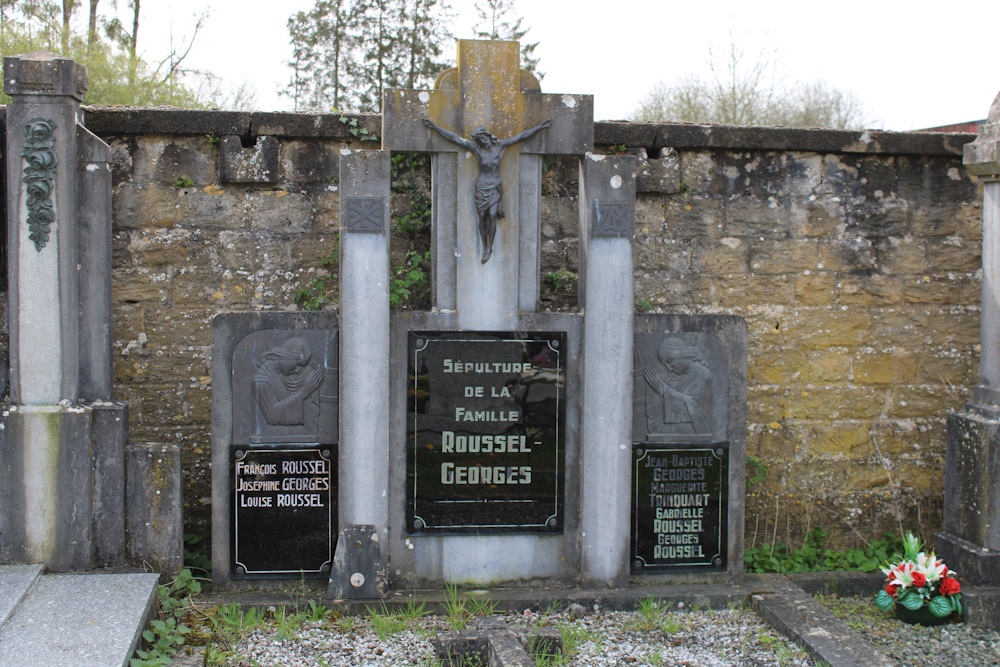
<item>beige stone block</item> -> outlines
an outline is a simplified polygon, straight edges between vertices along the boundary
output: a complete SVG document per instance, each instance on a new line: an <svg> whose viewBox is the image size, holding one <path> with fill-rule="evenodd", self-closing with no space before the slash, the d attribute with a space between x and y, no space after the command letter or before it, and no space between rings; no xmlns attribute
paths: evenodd
<svg viewBox="0 0 1000 667"><path fill-rule="evenodd" d="M860 310L801 308L783 319L784 339L792 338L800 340L804 349L815 350L838 346L859 346L869 339L872 329L872 315Z"/></svg>
<svg viewBox="0 0 1000 667"><path fill-rule="evenodd" d="M982 264L981 255L981 245L959 237L949 237L944 239L932 239L928 241L927 255L928 267L931 272L946 272L973 273L981 268Z"/></svg>
<svg viewBox="0 0 1000 667"><path fill-rule="evenodd" d="M956 234L964 238L970 243L982 243L982 210L981 206L982 198L981 192L975 201L963 204L959 206L955 214L956 222Z"/></svg>
<svg viewBox="0 0 1000 667"><path fill-rule="evenodd" d="M737 274L718 278L712 281L714 288L714 299L713 303L722 307L742 310L752 306L787 306L795 304L794 279L789 276L742 276Z"/></svg>
<svg viewBox="0 0 1000 667"><path fill-rule="evenodd" d="M135 231L130 235L128 249L134 263L152 270L162 270L169 266L186 265L190 262L191 229L175 228Z"/></svg>
<svg viewBox="0 0 1000 667"><path fill-rule="evenodd" d="M750 242L749 255L750 272L763 275L776 274L797 273L816 270L819 259L817 242L810 240L778 240L780 241Z"/></svg>
<svg viewBox="0 0 1000 667"><path fill-rule="evenodd" d="M339 263L330 261L335 256L339 257L339 240L336 233L320 234L312 234L295 237L291 244L291 266L300 271L311 269L321 269L327 272L336 273L338 269Z"/></svg>
<svg viewBox="0 0 1000 667"><path fill-rule="evenodd" d="M578 204L577 200L566 197L545 195L541 199L541 234L544 239L557 239L578 235L579 221ZM653 226L653 233L659 233L660 226ZM637 235L641 226L637 222L636 229Z"/></svg>
<svg viewBox="0 0 1000 667"><path fill-rule="evenodd" d="M708 151L686 150L680 153L680 191L695 194L699 194L709 191L716 167L716 162L712 153Z"/></svg>
<svg viewBox="0 0 1000 667"><path fill-rule="evenodd" d="M243 197L237 193L237 188L227 188L221 191L217 188L191 189L177 189L176 202L179 212L177 224L184 226L205 229L239 229L244 227L244 206Z"/></svg>
<svg viewBox="0 0 1000 667"><path fill-rule="evenodd" d="M825 349L807 354L803 365L799 373L798 380L808 385L823 385L840 384L847 381L850 371L850 356L844 349Z"/></svg>
<svg viewBox="0 0 1000 667"><path fill-rule="evenodd" d="M854 306L886 306L900 303L902 299L902 283L897 279L874 274L865 276L842 276L838 281L838 303Z"/></svg>
<svg viewBox="0 0 1000 667"><path fill-rule="evenodd" d="M924 322L927 344L960 349L967 346L979 345L980 339L980 324L978 308L974 310L955 307L950 309L933 310L926 313Z"/></svg>
<svg viewBox="0 0 1000 667"><path fill-rule="evenodd" d="M664 206L664 197L660 195L643 194L637 196L635 201L636 229L646 229L655 230L662 229L666 221ZM568 228L565 233L572 233ZM567 221L570 216L566 215Z"/></svg>
<svg viewBox="0 0 1000 667"><path fill-rule="evenodd" d="M251 228L255 230L266 230L271 232L287 234L299 234L311 231L313 227L313 200L306 194L281 190L266 190L247 200L246 214L249 219Z"/></svg>
<svg viewBox="0 0 1000 667"><path fill-rule="evenodd" d="M798 350L783 348L775 348L755 352L748 362L749 381L753 383L775 384L791 388L806 388L810 385L821 385L844 384L848 381L850 370L850 357L845 351L838 349L823 350L806 354Z"/></svg>
<svg viewBox="0 0 1000 667"><path fill-rule="evenodd" d="M853 358L853 379L856 384L863 385L891 385L912 383L916 377L916 360L913 353L907 350L888 354L870 354L860 353Z"/></svg>
<svg viewBox="0 0 1000 667"><path fill-rule="evenodd" d="M839 386L826 386L790 392L784 397L788 418L792 419L865 420L873 419L882 413L886 399L884 390L871 387Z"/></svg>
<svg viewBox="0 0 1000 667"><path fill-rule="evenodd" d="M957 409L961 407L961 402L957 395L949 396L947 386L939 384L913 384L911 385L899 385L892 387L891 397L892 405L886 416L897 419L904 418L920 418L934 413Z"/></svg>
<svg viewBox="0 0 1000 667"><path fill-rule="evenodd" d="M169 276L166 270L156 272L143 268L117 270L113 272L112 281L112 304L133 303L166 303L169 299Z"/></svg>
<svg viewBox="0 0 1000 667"><path fill-rule="evenodd" d="M686 242L661 236L636 237L633 247L635 266L637 270L648 271L660 271L678 275L687 273L690 269L691 250Z"/></svg>
<svg viewBox="0 0 1000 667"><path fill-rule="evenodd" d="M868 422L833 422L818 426L814 426L809 428L803 439L803 449L809 456L843 458L851 459L870 455L873 451L871 443L870 426Z"/></svg>
<svg viewBox="0 0 1000 667"><path fill-rule="evenodd" d="M139 135L133 155L133 180L138 184L149 182L157 182L164 185L170 185L177 179L191 180L198 188L217 181L218 173L218 151L209 146L204 135L190 136L175 135L171 136Z"/></svg>
<svg viewBox="0 0 1000 667"><path fill-rule="evenodd" d="M705 194L698 195L690 193L664 197L664 212L668 237L683 239L721 239L724 235L724 216L721 199L717 196Z"/></svg>
<svg viewBox="0 0 1000 667"><path fill-rule="evenodd" d="M906 303L913 304L928 304L942 306L956 304L957 282L945 276L935 276L925 275L906 280L903 285L903 298Z"/></svg>
<svg viewBox="0 0 1000 667"><path fill-rule="evenodd" d="M870 272L878 269L878 256L877 249L870 239L856 237L827 239L819 241L819 263L817 268L837 273L854 272Z"/></svg>
<svg viewBox="0 0 1000 667"><path fill-rule="evenodd" d="M721 241L709 240L694 243L692 247L691 270L700 273L705 273L719 275L743 275L747 273L747 264L748 246L742 239L728 238Z"/></svg>
<svg viewBox="0 0 1000 667"><path fill-rule="evenodd" d="M971 348L951 349L941 349L933 346L922 348L919 353L915 381L921 384L938 384L950 387L954 391L970 386L978 380L978 355L973 352Z"/></svg>
<svg viewBox="0 0 1000 667"><path fill-rule="evenodd" d="M339 222L339 192L336 186L329 186L313 194L314 220L317 232L325 232L338 231L340 227Z"/></svg>
<svg viewBox="0 0 1000 667"><path fill-rule="evenodd" d="M659 271L660 272L645 273L636 279L635 288L635 293L643 295L653 303L654 308L662 312L681 312L692 304L711 302L711 286L708 280L692 275L678 276L669 272Z"/></svg>
<svg viewBox="0 0 1000 667"><path fill-rule="evenodd" d="M148 228L169 227L179 223L181 212L181 192L176 189L156 184L141 186L126 184L115 189L112 198L114 224L116 228Z"/></svg>
<svg viewBox="0 0 1000 667"><path fill-rule="evenodd" d="M283 138L280 142L278 173L279 182L310 183L320 183L335 184L339 182L339 157L341 149L347 147L347 143L318 139L295 139Z"/></svg>
<svg viewBox="0 0 1000 667"><path fill-rule="evenodd" d="M842 202L823 197L814 201L794 199L789 203L788 214L791 236L795 238L828 238L836 236L845 222L845 214Z"/></svg>
<svg viewBox="0 0 1000 667"><path fill-rule="evenodd" d="M793 283L796 302L803 305L812 306L831 306L837 302L837 278L833 273L823 272L795 275Z"/></svg>
<svg viewBox="0 0 1000 667"><path fill-rule="evenodd" d="M922 274L927 271L926 252L926 243L921 239L916 239L912 237L890 237L879 245L881 255L880 268L884 273L892 275L897 274Z"/></svg>
<svg viewBox="0 0 1000 667"><path fill-rule="evenodd" d="M733 195L724 199L725 223L725 235L740 238L763 239L778 239L788 237L788 224L786 218L786 212L772 202L754 197L741 195Z"/></svg>

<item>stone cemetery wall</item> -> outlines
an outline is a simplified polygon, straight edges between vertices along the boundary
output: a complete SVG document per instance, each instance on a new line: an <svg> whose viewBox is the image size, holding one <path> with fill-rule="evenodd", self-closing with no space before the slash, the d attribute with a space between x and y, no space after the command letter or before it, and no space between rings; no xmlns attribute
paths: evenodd
<svg viewBox="0 0 1000 667"><path fill-rule="evenodd" d="M749 323L747 546L776 540L797 545L810 527L823 526L840 546L896 528L897 511L907 525L930 537L940 526L946 412L960 407L977 376L981 196L961 165L961 146L974 136L747 129L671 124L599 123L595 132L599 151L640 155L635 271L637 311L737 314ZM357 137L380 132L379 116L352 117L89 108L85 123L112 146L114 186L114 337L116 397L129 402L132 441L183 444L186 531L210 534L211 318L222 311L296 309L296 295L304 288L313 306L336 308L339 149L373 147ZM542 232L543 305L555 311L576 308L577 166L570 160L545 160ZM427 179L420 175L395 188L394 222L393 265L404 266L407 252L424 253L427 237L399 230L420 216ZM409 299L422 308L429 302L416 284Z"/></svg>

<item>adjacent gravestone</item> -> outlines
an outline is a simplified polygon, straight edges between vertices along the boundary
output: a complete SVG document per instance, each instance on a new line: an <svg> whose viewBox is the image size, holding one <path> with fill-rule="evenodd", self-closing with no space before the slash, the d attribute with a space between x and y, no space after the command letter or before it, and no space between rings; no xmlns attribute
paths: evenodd
<svg viewBox="0 0 1000 667"><path fill-rule="evenodd" d="M669 316L649 315L638 318L634 339L632 415L632 489L631 570L633 574L703 573L715 577L735 577L742 572L742 543L746 397L746 327L741 318L714 316Z"/></svg>
<svg viewBox="0 0 1000 667"><path fill-rule="evenodd" d="M213 323L213 503L213 580L221 586L237 580L328 577L333 563L337 524L338 487L339 355L336 313L246 313L217 315Z"/></svg>
<svg viewBox="0 0 1000 667"><path fill-rule="evenodd" d="M995 278L1000 265L1000 94L992 104L987 122L976 140L964 146L964 164L983 184L983 249L980 376L971 401L960 411L948 414L944 490L944 513L942 531L936 537L937 554L957 571L964 583L990 588L971 598L966 592L966 600L975 600L969 607L969 621L982 626L1000 627L1000 598L995 589L1000 583L1000 343L1000 285Z"/></svg>
<svg viewBox="0 0 1000 667"><path fill-rule="evenodd" d="M80 124L80 107L88 82L86 68L56 54L40 51L4 59L4 90L12 99L5 112L5 137L7 253L9 274L5 326L10 332L10 397L0 416L0 563L44 563L49 569L69 571L125 565L127 553L134 555L133 563L152 562L168 573L180 566L181 542L166 552L132 548L167 523L173 523L180 506L179 476L158 485L160 515L147 504L130 504L128 513L135 523L126 528L126 470L128 418L127 405L112 400L111 321L111 196L110 147ZM179 449L164 454L179 461Z"/></svg>

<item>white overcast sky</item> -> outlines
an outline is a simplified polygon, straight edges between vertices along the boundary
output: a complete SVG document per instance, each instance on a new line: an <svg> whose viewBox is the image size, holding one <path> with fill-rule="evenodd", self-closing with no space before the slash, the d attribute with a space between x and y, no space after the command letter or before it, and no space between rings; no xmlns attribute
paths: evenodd
<svg viewBox="0 0 1000 667"><path fill-rule="evenodd" d="M1000 85L1000 0L936 2L872 0L798 1L662 0L515 0L518 12L530 30L525 41L537 41L543 92L595 95L595 119L625 119L655 83L690 73L707 75L708 47L726 48L733 33L753 57L766 44L776 52L777 69L786 83L820 80L854 94L863 102L871 127L903 131L985 118ZM209 0L210 17L185 64L212 71L230 83L249 82L256 91L256 109L268 111L289 110L288 101L275 93L289 79L287 20L294 12L312 7L315 0ZM191 0L143 0L139 35L140 49L150 61L165 53L172 34L175 44L191 32L194 20ZM475 19L474 0L451 0L457 16L451 29L457 38L471 38Z"/></svg>

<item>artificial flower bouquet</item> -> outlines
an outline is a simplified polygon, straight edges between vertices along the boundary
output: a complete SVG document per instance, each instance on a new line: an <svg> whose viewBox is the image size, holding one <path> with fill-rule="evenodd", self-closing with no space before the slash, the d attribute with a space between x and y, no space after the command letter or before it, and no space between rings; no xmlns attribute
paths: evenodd
<svg viewBox="0 0 1000 667"><path fill-rule="evenodd" d="M932 552L928 555L921 550L924 545L909 531L904 538L904 554L901 560L887 563L890 567L880 569L888 576L886 586L874 596L876 605L883 610L892 610L897 604L914 613L926 606L934 618L945 620L953 614L962 615L960 586L952 571ZM897 615L903 617L901 610L897 607Z"/></svg>

